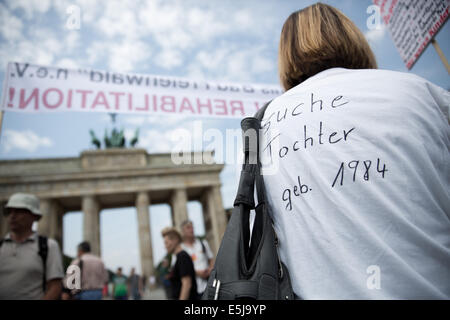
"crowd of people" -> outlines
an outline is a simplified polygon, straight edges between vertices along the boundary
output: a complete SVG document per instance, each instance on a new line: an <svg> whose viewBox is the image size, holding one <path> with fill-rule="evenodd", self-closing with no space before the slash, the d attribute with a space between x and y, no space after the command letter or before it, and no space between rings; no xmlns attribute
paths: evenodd
<svg viewBox="0 0 450 320"><path fill-rule="evenodd" d="M147 279L137 274L135 268L132 268L129 275L125 276L120 266L115 273L109 273L102 259L92 253L90 243L84 240L77 247L77 256L64 272L61 250L56 240L39 235L33 231L33 223L39 221L45 213L40 211L39 200L34 194L16 193L11 196L5 208L5 213L9 231L0 243L0 299L17 300L25 299L30 300L40 299L57 300L99 300L103 299L126 300L130 299L139 300L143 298ZM171 227L165 228L162 232L167 253L158 269L161 279L161 283L168 299L186 299L195 300L200 299L214 263L213 254L206 240L195 237L192 221L187 220L181 224L182 235L176 228Z"/></svg>

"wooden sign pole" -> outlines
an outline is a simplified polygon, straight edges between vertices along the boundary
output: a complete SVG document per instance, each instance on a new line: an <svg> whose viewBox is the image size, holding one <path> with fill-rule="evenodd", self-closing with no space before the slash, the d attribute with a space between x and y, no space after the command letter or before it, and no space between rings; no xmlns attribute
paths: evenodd
<svg viewBox="0 0 450 320"><path fill-rule="evenodd" d="M443 63L446 68L447 71L450 75L450 66L443 52L435 39L433 38L431 41L431 42L438 54Z"/></svg>

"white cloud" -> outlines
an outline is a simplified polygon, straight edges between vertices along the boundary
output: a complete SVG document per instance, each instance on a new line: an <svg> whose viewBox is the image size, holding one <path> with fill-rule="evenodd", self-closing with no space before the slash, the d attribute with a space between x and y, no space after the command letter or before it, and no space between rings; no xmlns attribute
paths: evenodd
<svg viewBox="0 0 450 320"><path fill-rule="evenodd" d="M1 21L0 23L0 34L5 31L8 36L4 37L8 41L7 45L0 46L0 65L5 66L9 61L25 62L43 65L52 65L59 56L58 64L61 66L61 62L67 67L71 67L75 65L80 65L80 61L68 57L73 55L73 51L79 44L79 33L71 31L66 31L62 34L58 34L52 29L46 27L36 26L29 27L26 29L15 26L14 22L6 22L12 25L12 32L13 36L10 35L10 26L6 26L4 30ZM11 19L16 17L10 16ZM0 3L0 10L2 9Z"/></svg>
<svg viewBox="0 0 450 320"><path fill-rule="evenodd" d="M63 63L67 66L93 66L104 63L109 70L122 72L139 71L152 64L165 69L184 68L182 72L201 76L213 69L211 76L222 75L222 79L249 80L252 75L273 70L270 64L255 48L237 48L228 48L227 36L260 37L267 36L261 33L262 28L254 28L254 19L258 16L263 16L270 6L258 6L255 10L232 8L227 3L192 6L189 2L173 1L145 1L129 2L114 0L97 2L86 0L62 0L51 3L60 21L59 28L50 29L44 24L37 22L42 20L49 9L48 1L31 1L25 14L32 16L36 22L23 25L16 11L4 14L12 10L19 10L25 6L25 1L9 1L9 9L2 10L2 18L0 24L0 33L12 42L0 49L0 62L4 65L10 60L40 64ZM72 4L79 7L82 20L81 30L66 30L65 25L70 13L66 11ZM264 19L264 25L269 25L273 19ZM250 59L249 51L256 52L254 59ZM189 60L197 60L189 66L186 62L189 56ZM78 52L81 42L86 49ZM90 37L86 37L86 28Z"/></svg>
<svg viewBox="0 0 450 320"><path fill-rule="evenodd" d="M170 129L178 126L182 123L189 120L182 116L167 116L163 115L141 116L136 116L124 115L124 122L127 124L137 126L141 126L149 124L152 125L156 125L160 128L166 128Z"/></svg>
<svg viewBox="0 0 450 320"><path fill-rule="evenodd" d="M119 36L125 36L125 38L135 38L137 35L139 30L139 26L137 22L136 11L132 6L135 2L115 1L107 1L102 13L94 23L94 26L103 34L110 38L113 38Z"/></svg>
<svg viewBox="0 0 450 320"><path fill-rule="evenodd" d="M194 8L189 10L187 17L188 21L187 25L194 36L195 34L195 38L201 41L205 42L209 41L212 37L217 37L231 31L233 24L227 23L223 19L224 15L219 15L219 11L205 10Z"/></svg>
<svg viewBox="0 0 450 320"><path fill-rule="evenodd" d="M146 119L146 117L142 116L126 116L124 122L125 120L125 123L136 126L141 126L145 123Z"/></svg>
<svg viewBox="0 0 450 320"><path fill-rule="evenodd" d="M124 131L124 135L127 143L129 144L129 143L133 138L135 134L135 130L131 129L125 129Z"/></svg>
<svg viewBox="0 0 450 320"><path fill-rule="evenodd" d="M11 10L15 10L18 9L23 10L27 19L33 19L35 13L42 14L47 12L50 8L50 0L11 0L7 1L8 5Z"/></svg>
<svg viewBox="0 0 450 320"><path fill-rule="evenodd" d="M145 67L147 65L146 61L151 57L151 49L144 41L128 39L124 39L120 42L113 40L101 41L97 41L90 45L86 52L88 53L87 62L88 64L93 65L107 59L108 66L112 71L127 72L135 70L138 64L140 69Z"/></svg>
<svg viewBox="0 0 450 320"><path fill-rule="evenodd" d="M5 152L9 152L14 149L26 151L31 153L42 147L51 147L53 144L53 142L50 138L38 136L37 134L30 130L23 131L9 130L5 130L3 139L4 149Z"/></svg>
<svg viewBox="0 0 450 320"><path fill-rule="evenodd" d="M137 64L140 64L140 67L144 67L145 65L144 61L150 57L150 49L145 42L141 41L135 41L125 40L121 43L116 43L109 47L109 66L112 70L125 72L134 70Z"/></svg>
<svg viewBox="0 0 450 320"><path fill-rule="evenodd" d="M220 46L212 50L203 50L199 51L188 67L190 77L197 78L213 78L217 81L250 81L257 76L267 72L275 72L276 68L276 61L266 57L266 51L264 46L257 47L245 46Z"/></svg>
<svg viewBox="0 0 450 320"><path fill-rule="evenodd" d="M60 60L54 64L58 67L62 68L75 69L79 68L79 64L74 60L69 58L64 58Z"/></svg>
<svg viewBox="0 0 450 320"><path fill-rule="evenodd" d="M276 61L274 61L263 56L259 55L256 55L252 61L251 67L251 71L256 74L273 71L275 67L276 63Z"/></svg>
<svg viewBox="0 0 450 320"><path fill-rule="evenodd" d="M77 48L80 43L80 37L79 32L75 30L71 31L67 30L69 31L65 31L64 45L64 49L66 53L71 51L76 48Z"/></svg>
<svg viewBox="0 0 450 320"><path fill-rule="evenodd" d="M146 130L141 133L139 139L138 146L147 149L151 153L165 153L170 151L172 147L172 143L170 139L171 132L169 131L161 132L160 130L153 129L149 130Z"/></svg>
<svg viewBox="0 0 450 320"><path fill-rule="evenodd" d="M201 120L189 121L185 121L182 126L180 124L181 120L180 118L177 127L159 126L154 129L145 129L140 131L138 147L146 148L149 153L164 153L183 150L184 151L200 151L196 150L202 147L204 130ZM163 122L170 121L170 117L166 117ZM158 119L162 121L162 117ZM169 129L164 130L164 127Z"/></svg>
<svg viewBox="0 0 450 320"><path fill-rule="evenodd" d="M156 61L158 65L166 69L172 69L172 68L180 66L183 62L182 56L180 52L178 50L170 49L166 49L162 51L156 56Z"/></svg>
<svg viewBox="0 0 450 320"><path fill-rule="evenodd" d="M385 25L383 24L381 24L379 28L379 29L368 30L368 31L364 33L365 36L370 45L377 45L384 39L386 32L387 29Z"/></svg>
<svg viewBox="0 0 450 320"><path fill-rule="evenodd" d="M6 39L6 40L11 41L16 39L20 37L23 31L23 25L20 19L14 16L4 5L0 3L0 35Z"/></svg>

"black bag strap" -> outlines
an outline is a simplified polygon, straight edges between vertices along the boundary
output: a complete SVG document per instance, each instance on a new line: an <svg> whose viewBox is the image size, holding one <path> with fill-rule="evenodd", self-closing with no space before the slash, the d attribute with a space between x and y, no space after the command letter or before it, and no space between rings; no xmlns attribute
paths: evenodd
<svg viewBox="0 0 450 320"><path fill-rule="evenodd" d="M242 205L242 216L241 231L242 239L241 246L246 266L243 268L252 274L252 269L254 258L257 254L263 233L263 212L256 208L265 203L265 192L263 178L261 174L261 165L259 153L261 121L267 108L271 101L269 101L261 108L257 112L254 117L246 117L241 122L241 126L243 138L244 164L242 168L238 191L234 204L234 206L238 206ZM250 240L250 230L249 217L251 209L256 209L257 213L255 216L252 233ZM258 204L259 205L255 206L254 193L256 185Z"/></svg>
<svg viewBox="0 0 450 320"><path fill-rule="evenodd" d="M255 181L257 190L258 203L264 202L264 192L262 178L260 174L259 145L259 137L261 126L261 121L267 108L271 101L269 101L261 108L257 112L254 117L246 117L241 122L241 126L243 138L244 161L241 173L237 194L235 199L234 206L239 206L241 203L250 209L255 209L254 193Z"/></svg>
<svg viewBox="0 0 450 320"><path fill-rule="evenodd" d="M42 286L45 294L46 288L46 268L47 264L48 248L48 238L44 236L39 235L38 238L38 246L39 250L38 253L42 260L43 264L43 282Z"/></svg>
<svg viewBox="0 0 450 320"><path fill-rule="evenodd" d="M259 160L259 138L258 140L258 160L257 173L255 177L256 188L257 190L258 203L263 203L266 201L265 196L266 195L265 190L263 179L263 177L261 173L261 164ZM261 123L267 108L272 101L272 100L268 102L263 106L263 107L259 109L255 115L255 117L260 122L260 126L261 128Z"/></svg>
<svg viewBox="0 0 450 320"><path fill-rule="evenodd" d="M271 99L270 101L264 104L263 107L260 108L256 113L254 117L260 121L262 121L263 118L266 110L268 106L272 101Z"/></svg>
<svg viewBox="0 0 450 320"><path fill-rule="evenodd" d="M206 249L205 244L204 244L202 239L199 237L196 238L200 241L202 248L202 253L206 255Z"/></svg>

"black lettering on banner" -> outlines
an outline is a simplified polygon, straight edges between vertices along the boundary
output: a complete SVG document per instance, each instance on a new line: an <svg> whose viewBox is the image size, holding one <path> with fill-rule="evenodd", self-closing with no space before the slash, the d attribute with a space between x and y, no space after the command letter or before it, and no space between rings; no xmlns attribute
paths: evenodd
<svg viewBox="0 0 450 320"><path fill-rule="evenodd" d="M181 79L178 83L178 87L183 89L188 88L189 84L189 82L185 81L181 81Z"/></svg>
<svg viewBox="0 0 450 320"><path fill-rule="evenodd" d="M251 87L250 86L246 86L244 85L243 87L243 91L247 93L254 93L255 90Z"/></svg>
<svg viewBox="0 0 450 320"><path fill-rule="evenodd" d="M43 67L39 67L36 72L36 76L40 78L44 78L48 75L48 71L47 68Z"/></svg>
<svg viewBox="0 0 450 320"><path fill-rule="evenodd" d="M57 79L60 79L60 74L63 73L64 75L64 80L67 80L68 74L68 69L63 69L59 68L58 70L57 68Z"/></svg>
<svg viewBox="0 0 450 320"><path fill-rule="evenodd" d="M21 71L19 63L16 62L15 64L16 68L16 71L19 76L19 77L23 77L23 76L25 72L29 66L29 64L28 63L24 64L23 68Z"/></svg>
<svg viewBox="0 0 450 320"><path fill-rule="evenodd" d="M141 85L143 79L142 76L130 75L126 75L127 80L129 85Z"/></svg>
<svg viewBox="0 0 450 320"><path fill-rule="evenodd" d="M171 83L172 82L168 79L163 78L159 79L159 85L162 87L169 87Z"/></svg>

